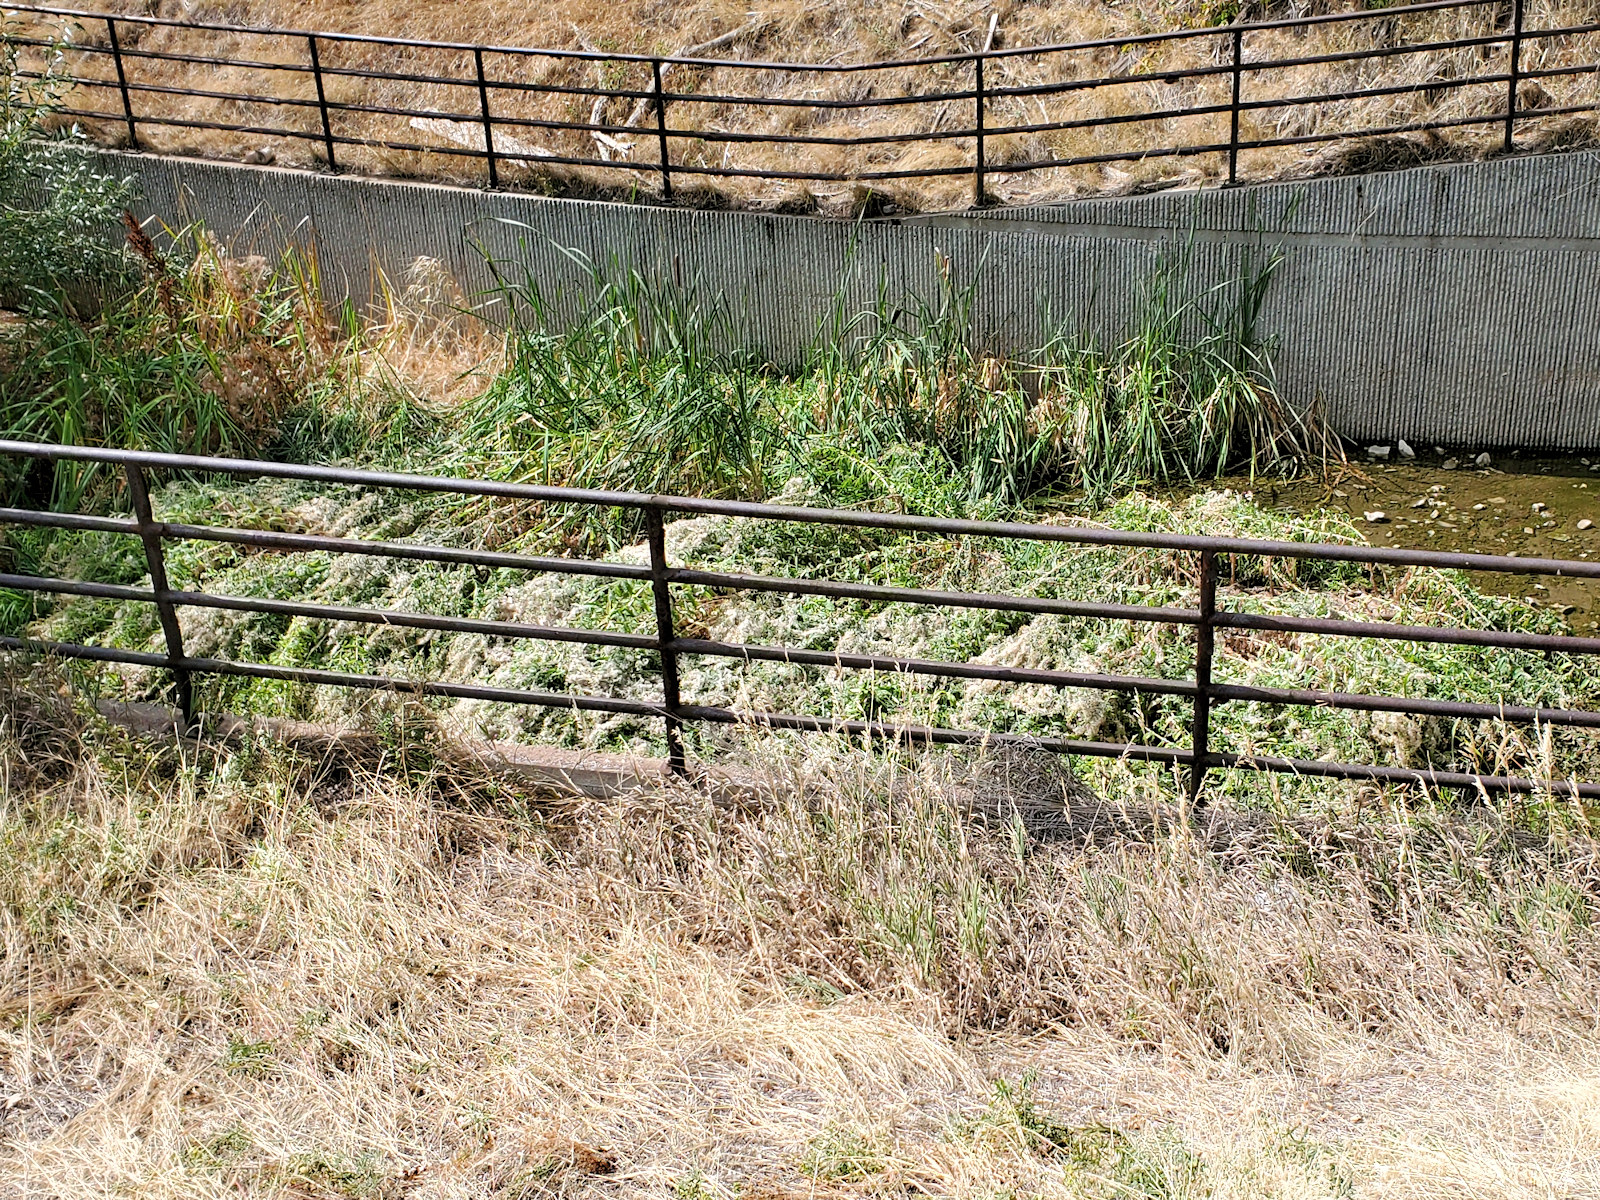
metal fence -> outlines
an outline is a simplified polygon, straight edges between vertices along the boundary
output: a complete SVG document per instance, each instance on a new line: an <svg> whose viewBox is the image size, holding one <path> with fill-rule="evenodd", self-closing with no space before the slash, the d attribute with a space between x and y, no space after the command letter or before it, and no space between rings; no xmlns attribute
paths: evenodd
<svg viewBox="0 0 1600 1200"><path fill-rule="evenodd" d="M170 670L185 721L195 719L194 676L228 675L662 719L674 771L689 771L681 731L690 722L865 735L911 744L1016 744L1062 754L1114 757L1187 768L1191 795L1197 796L1207 770L1230 769L1504 792L1538 791L1600 800L1600 784L1218 752L1210 744L1211 712L1218 703L1248 702L1600 729L1600 713L1555 708L1235 685L1212 679L1217 630L1263 631L1591 655L1600 652L1600 638L1246 613L1218 606L1219 560L1235 555L1600 579L1600 563L1112 530L1088 527L958 520L389 473L337 468L0 441L0 455L119 466L125 471L131 518L0 508L0 524L113 533L140 538L149 569L149 588L0 573L0 589L149 603L157 611L166 653L0 637L0 649ZM668 562L663 526L669 513L1093 546L1148 548L1196 556L1200 595L1194 608L1094 603L1025 595L981 594L685 569ZM673 589L684 586L1034 614L1053 614L1194 627L1196 662L1193 678L1150 678L730 643L676 635ZM649 565L525 555L445 546L164 522L152 512L146 470L312 481L337 485L626 509L641 513L648 540ZM850 670L1187 697L1194 708L1188 748L1089 741L772 712L749 712L686 702L680 693L679 660L689 655ZM174 590L165 571L167 542L220 542L263 551L375 556L438 564L589 576L651 584L656 632L646 635ZM359 674L311 668L193 657L186 653L179 611L189 607L629 649L659 655L659 702Z"/></svg>
<svg viewBox="0 0 1600 1200"><path fill-rule="evenodd" d="M63 116L124 126L128 147L141 148L144 130L174 128L287 139L317 146L323 168L339 169L355 148L479 160L489 187L499 186L507 165L584 167L655 177L666 198L682 176L868 183L970 176L973 201L985 203L988 178L1067 168L1168 159L1207 159L1235 183L1243 157L1264 150L1450 129L1488 131L1510 152L1519 122L1595 111L1595 100L1560 104L1539 83L1597 72L1600 58L1581 38L1600 30L1600 21L1549 28L1526 27L1523 0L1433 0L1423 3L1159 33L863 63L794 63L428 41L322 31L269 29L28 5L0 5L35 22L34 32L8 32L6 40L37 57L61 51L66 78L105 104L67 103ZM773 79L837 80L842 75L869 81L835 96L778 95ZM1286 53L1296 38L1332 26L1354 45L1324 53ZM667 85L673 78L714 73L735 85L720 93ZM731 159L740 148L790 155L776 166L743 166ZM188 31L195 36L171 49L146 45L151 31ZM1455 15L1475 32L1438 37L1437 20ZM65 44L37 26L47 20L77 24ZM204 70L206 81L247 78L249 87L201 86L188 80ZM628 119L605 119L605 105L617 99L633 106ZM201 118L182 111L193 98L209 103L217 116ZM531 131L565 143L555 150L522 142ZM893 132L861 127L892 113L900 125ZM817 158L850 153L861 160L832 169ZM1308 69L1335 84L1302 92ZM449 70L397 69L428 60L451 64ZM205 52L222 39L240 45L239 54ZM935 161L907 161L916 148L936 148ZM156 70L182 69L178 82L163 81ZM442 97L437 107L415 102L421 93ZM595 69L597 82L583 83L577 69ZM1076 151L1072 139L1102 139ZM267 122L263 110L295 118ZM382 52L385 66L361 61ZM1117 99L1094 108L1102 92Z"/></svg>

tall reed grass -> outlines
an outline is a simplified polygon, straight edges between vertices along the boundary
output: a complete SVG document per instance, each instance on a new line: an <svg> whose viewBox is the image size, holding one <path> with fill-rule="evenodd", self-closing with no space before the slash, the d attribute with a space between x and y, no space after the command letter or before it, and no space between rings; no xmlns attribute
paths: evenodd
<svg viewBox="0 0 1600 1200"><path fill-rule="evenodd" d="M728 314L698 286L649 281L633 268L614 272L582 259L591 288L560 314L537 280L496 263L495 311L504 313L508 368L474 405L462 428L474 445L493 445L500 460L552 482L761 497L792 479L807 478L832 499L849 502L883 499L894 487L862 487L881 465L910 454L940 486L901 498L914 507L1015 506L1045 490L1078 489L1090 505L1135 485L1191 482L1241 469L1292 472L1311 466L1329 447L1314 418L1292 412L1276 395L1268 348L1256 334L1256 316L1277 262L1270 260L1234 283L1199 296L1187 295L1184 258L1179 254L1153 277L1136 329L1125 339L1103 347L1062 327L1040 348L1018 355L985 352L973 316L976 282L960 285L943 259L935 295L850 313L839 300L798 367L786 371L739 352Z"/></svg>

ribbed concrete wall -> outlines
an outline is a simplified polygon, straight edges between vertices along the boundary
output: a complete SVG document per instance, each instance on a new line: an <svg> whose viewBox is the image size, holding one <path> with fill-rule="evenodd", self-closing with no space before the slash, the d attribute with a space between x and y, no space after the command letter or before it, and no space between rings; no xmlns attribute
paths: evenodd
<svg viewBox="0 0 1600 1200"><path fill-rule="evenodd" d="M1106 341L1128 333L1164 263L1191 293L1230 285L1276 252L1283 256L1265 297L1258 330L1274 341L1280 386L1294 404L1320 399L1337 429L1355 439L1582 449L1600 447L1600 155L1586 153L1428 167L1379 175L1085 201L1055 207L850 224L759 214L690 211L562 200L183 160L106 154L110 168L138 180L144 213L175 222L198 217L239 252L276 252L288 238L316 245L327 285L360 301L375 295L378 272L401 282L419 255L441 260L470 293L492 288L486 253L514 277L526 271L548 299L570 302L590 286L567 247L608 268L631 268L718 301L730 317L729 337L782 363L800 355L832 314L937 295L941 256L958 282L974 281L973 336L994 349L1025 350L1059 326Z"/></svg>

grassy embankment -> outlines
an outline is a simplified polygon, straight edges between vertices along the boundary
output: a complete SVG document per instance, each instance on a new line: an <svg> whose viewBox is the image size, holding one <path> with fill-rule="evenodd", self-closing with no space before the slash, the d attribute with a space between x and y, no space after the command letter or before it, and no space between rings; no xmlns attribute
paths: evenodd
<svg viewBox="0 0 1600 1200"><path fill-rule="evenodd" d="M987 40L993 16L996 48L1024 47L1305 15L1304 6L1189 0L1140 7L1104 0L1082 3L733 4L725 3L508 6L499 0L454 0L448 5L361 0L338 6L294 0L202 0L181 6L189 19L499 44L798 62L878 61L974 52ZM1195 187L1226 176L1225 156L1137 159L1151 147L1228 143L1228 112L1118 124L1118 116L1228 104L1232 77L1224 73L1180 80L1163 72L1216 67L1232 52L1225 35L1163 44L1112 44L1070 55L1012 57L989 64L988 90L1137 75L1129 84L1047 95L990 96L987 128L1110 119L1113 124L988 137L985 156L991 167L1068 157L1129 154L1133 160L989 179L996 199L1020 202L1178 183ZM1328 64L1319 56L1506 34L1510 8L1488 7L1250 34L1247 60L1295 59L1302 65L1247 75L1244 99L1356 94L1318 104L1245 111L1240 132L1247 141L1485 117L1504 111L1503 82L1440 91L1427 84L1505 72L1506 54L1501 44ZM849 138L947 131L973 124L970 100L931 105L814 109L678 102L669 111L675 129ZM906 70L824 75L788 71L672 68L669 91L837 103L971 89L971 66L957 63ZM657 161L650 108L632 99L499 91L492 102L499 117L631 127L604 143L585 130L505 129L500 148L647 163ZM917 145L770 145L683 139L673 142L673 161L688 166L843 173L971 165L972 139L954 138ZM1350 145L1282 146L1245 154L1242 169L1255 178L1401 165L1498 152L1501 129L1494 123ZM678 176L679 193L705 203L753 203L840 213L868 202L862 186ZM207 54L305 65L303 41L129 26L123 45L167 55ZM650 89L649 68L490 55L489 73L510 82L637 91ZM320 133L316 110L144 92L141 112L221 124L264 125ZM265 145L283 164L314 165L320 142L148 125L141 136L150 149L236 158ZM476 114L476 97L464 88L329 76L329 99L371 107ZM329 42L321 50L327 66L474 78L470 55ZM650 195L659 185L653 173L504 163L501 176L516 185L576 192ZM356 111L335 116L339 134L405 144L481 146L474 126ZM339 149L345 169L480 181L482 165L435 155L351 146ZM208 90L315 100L311 76L226 67L207 71ZM1592 65L1600 55L1600 36L1525 41L1521 71ZM970 181L962 176L885 185L893 199L910 208L949 210L971 202ZM1531 117L1518 135L1524 150L1594 144L1593 116ZM1592 102L1589 75L1526 79L1518 98L1523 113ZM1592 22L1592 8L1569 0L1529 0L1523 21L1530 31ZM88 88L73 102L109 114L93 131L110 145L126 137L115 89ZM189 86L189 63L131 58L134 81L165 87ZM108 56L85 54L73 68L109 80ZM105 48L105 28L89 21L72 38ZM131 13L151 12L142 2L106 6Z"/></svg>
<svg viewBox="0 0 1600 1200"><path fill-rule="evenodd" d="M1162 822L1172 780L1117 763L1084 768L1112 809L1052 817L1064 781L1039 765L738 738L699 748L741 757L780 786L739 808L675 786L601 804L559 803L463 768L439 739L451 730L647 748L656 729L410 704L323 691L218 685L208 705L356 721L373 736L343 748L138 742L92 716L95 693L161 696L161 678L15 664L0 691L0 1175L36 1195L218 1195L1132 1196L1585 1195L1600 1187L1597 889L1590 812L1548 797L1482 803L1318 782L1219 780L1216 824L1198 834ZM686 298L661 308L609 291L577 334L479 326L423 278L378 329L322 315L309 266L255 269L201 246L89 321L36 300L0 350L0 410L11 433L596 483L965 514L1042 513L1142 527L1351 538L1332 518L1282 519L1235 492L1157 500L1133 484L1201 480L1246 458L1305 451L1304 434L1271 414L1270 375L1234 322L1197 333L1156 305L1141 337L1100 351L1060 342L1029 365L988 360L963 348L957 297L938 319L828 350L788 373L708 351ZM1193 597L1182 559L684 521L671 527L679 559L767 571L1157 602ZM706 595L685 597L685 625L753 640L1181 676L1193 649L1171 630ZM523 507L172 479L158 491L163 515L547 551L637 555L627 524ZM207 588L628 628L649 619L637 590L193 548L173 556L174 580ZM714 701L1161 740L1181 737L1182 709L1062 694L693 664L689 693ZM648 662L352 627L185 618L195 651L652 695ZM1225 677L1593 704L1589 675L1565 659L1274 639L1224 641ZM1218 742L1267 750L1592 775L1589 739L1225 706ZM1232 562L1227 604L1547 628L1554 618L1439 573L1389 575ZM133 547L101 538L7 534L7 565L129 582L144 574ZM91 602L35 611L9 597L9 628L126 645L154 644L147 613ZM31 499L117 509L113 478L59 471L6 478Z"/></svg>
<svg viewBox="0 0 1600 1200"><path fill-rule="evenodd" d="M274 742L192 748L135 741L53 694L57 677L44 672L6 684L0 906L5 952L0 970L0 1175L33 1196L674 1196L1267 1197L1591 1195L1599 1184L1600 1039L1596 1035L1595 857L1587 839L1526 837L1504 813L1468 814L1399 795L1339 796L1318 817L1222 825L1210 845L1181 832L1014 828L1005 816L976 823L951 765L820 744L766 760L782 787L771 801L732 811L679 787L576 806L529 795L435 759L425 728L398 722L367 752L294 751Z"/></svg>

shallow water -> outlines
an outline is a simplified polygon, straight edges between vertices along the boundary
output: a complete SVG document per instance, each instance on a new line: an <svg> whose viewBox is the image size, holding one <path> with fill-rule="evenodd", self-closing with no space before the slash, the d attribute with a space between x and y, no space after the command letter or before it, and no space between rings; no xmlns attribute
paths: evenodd
<svg viewBox="0 0 1600 1200"><path fill-rule="evenodd" d="M1470 455L1419 450L1417 459L1398 462L1369 461L1358 453L1347 467L1336 469L1327 479L1226 481L1230 485L1252 491L1259 504L1304 513L1326 508L1348 513L1371 545L1600 561L1600 458L1495 455L1489 467L1476 468ZM1516 595L1561 610L1576 633L1600 630L1600 580L1472 572L1474 585L1491 594ZM1442 469L1453 457L1460 463L1454 470Z"/></svg>

